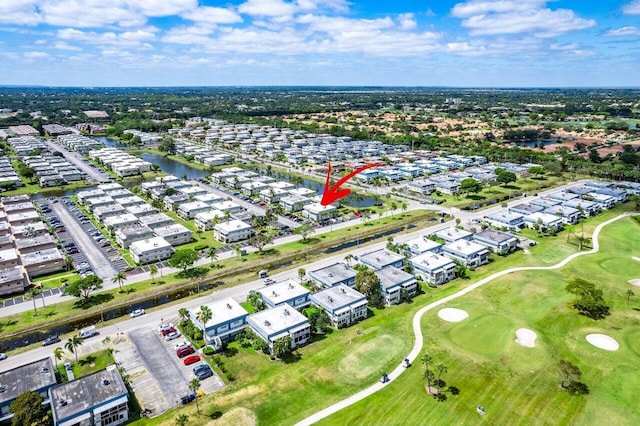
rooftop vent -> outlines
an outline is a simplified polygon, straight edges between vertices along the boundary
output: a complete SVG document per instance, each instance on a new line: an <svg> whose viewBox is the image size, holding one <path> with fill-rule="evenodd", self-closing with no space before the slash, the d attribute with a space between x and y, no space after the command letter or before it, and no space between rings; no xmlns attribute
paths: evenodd
<svg viewBox="0 0 640 426"><path fill-rule="evenodd" d="M61 399L58 399L58 404L59 402L60 406L66 406L67 404L67 400L63 398L59 398Z"/></svg>
<svg viewBox="0 0 640 426"><path fill-rule="evenodd" d="M332 303L333 302L333 298L330 296L329 295L327 299L329 303Z"/></svg>
<svg viewBox="0 0 640 426"><path fill-rule="evenodd" d="M40 368L40 372L42 373L46 373L50 370L45 366L41 366Z"/></svg>
<svg viewBox="0 0 640 426"><path fill-rule="evenodd" d="M108 386L110 383L108 379L104 378L102 378L102 385L104 386Z"/></svg>
<svg viewBox="0 0 640 426"><path fill-rule="evenodd" d="M290 314L289 310L285 308L283 312L284 315L286 316L290 315Z"/></svg>
<svg viewBox="0 0 640 426"><path fill-rule="evenodd" d="M264 322L265 327L266 326L271 326L271 325L270 321L266 320Z"/></svg>
<svg viewBox="0 0 640 426"><path fill-rule="evenodd" d="M226 306L228 309L232 309L232 306L228 303L227 302Z"/></svg>
<svg viewBox="0 0 640 426"><path fill-rule="evenodd" d="M341 292L346 294L346 292L345 288L340 288Z"/></svg>
<svg viewBox="0 0 640 426"><path fill-rule="evenodd" d="M0 393L2 393L6 391L6 388L4 386L0 385Z"/></svg>

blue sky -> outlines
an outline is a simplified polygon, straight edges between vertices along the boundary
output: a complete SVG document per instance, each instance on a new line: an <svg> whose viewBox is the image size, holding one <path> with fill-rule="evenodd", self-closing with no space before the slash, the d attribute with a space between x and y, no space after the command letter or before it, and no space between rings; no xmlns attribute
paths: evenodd
<svg viewBox="0 0 640 426"><path fill-rule="evenodd" d="M0 0L0 85L106 86L345 85L492 87L640 86L640 0L508 0L424 1L270 0L219 1L179 0Z"/></svg>

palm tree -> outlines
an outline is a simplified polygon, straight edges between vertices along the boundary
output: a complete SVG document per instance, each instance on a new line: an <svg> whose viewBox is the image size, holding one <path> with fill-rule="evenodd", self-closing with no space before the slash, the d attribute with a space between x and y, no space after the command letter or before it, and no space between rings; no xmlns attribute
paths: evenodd
<svg viewBox="0 0 640 426"><path fill-rule="evenodd" d="M199 311L196 316L197 320L201 322L203 326L202 330L203 336L206 342L206 323L212 319L212 313L211 309L207 306L201 306Z"/></svg>
<svg viewBox="0 0 640 426"><path fill-rule="evenodd" d="M66 268L67 271L71 270L74 260L72 257L67 255L66 257L65 255L64 261Z"/></svg>
<svg viewBox="0 0 640 426"><path fill-rule="evenodd" d="M447 373L448 369L449 368L445 365L441 363L439 363L436 367L437 371L438 369L437 383L439 387L441 386L440 383L441 383L440 380L442 375Z"/></svg>
<svg viewBox="0 0 640 426"><path fill-rule="evenodd" d="M33 301L34 311L34 316L37 316L36 297L42 293L42 291L41 287L35 286L35 285L31 287L30 292Z"/></svg>
<svg viewBox="0 0 640 426"><path fill-rule="evenodd" d="M158 273L158 267L154 264L150 266L149 270L150 276L152 280L152 284L155 284L155 275L159 274Z"/></svg>
<svg viewBox="0 0 640 426"><path fill-rule="evenodd" d="M241 258L242 254L242 249L238 246L237 245L234 249L235 252L239 260Z"/></svg>
<svg viewBox="0 0 640 426"><path fill-rule="evenodd" d="M390 204L391 211L391 215L392 217L395 211L398 207L397 203L394 201L393 200Z"/></svg>
<svg viewBox="0 0 640 426"><path fill-rule="evenodd" d="M122 284L126 279L126 274L122 271L118 271L118 273L112 278L112 282L114 283L118 283L119 287L120 287L120 291L122 291Z"/></svg>
<svg viewBox="0 0 640 426"><path fill-rule="evenodd" d="M406 202L402 202L401 205L401 207L403 214L405 213L408 207L408 204Z"/></svg>
<svg viewBox="0 0 640 426"><path fill-rule="evenodd" d="M57 368L57 361L61 361L63 359L64 353L64 349L61 347L56 347L53 353L55 362Z"/></svg>
<svg viewBox="0 0 640 426"><path fill-rule="evenodd" d="M627 305L629 309L630 298L634 296L635 295L633 291L631 290L627 290L626 292L627 300Z"/></svg>
<svg viewBox="0 0 640 426"><path fill-rule="evenodd" d="M200 387L200 380L197 378L193 378L189 383L189 388L192 392L197 393L197 391ZM199 408L197 395L196 394L196 399L197 413L200 414Z"/></svg>
<svg viewBox="0 0 640 426"><path fill-rule="evenodd" d="M371 212L368 210L364 210L361 212L362 222L366 223L371 217Z"/></svg>
<svg viewBox="0 0 640 426"><path fill-rule="evenodd" d="M347 254L344 259L348 266L351 266L351 262L353 261L354 257L352 254Z"/></svg>
<svg viewBox="0 0 640 426"><path fill-rule="evenodd" d="M71 338L69 338L64 347L67 350L75 355L75 360L77 363L78 359L77 349L82 345L83 341L83 340L80 336L76 335Z"/></svg>
<svg viewBox="0 0 640 426"><path fill-rule="evenodd" d="M208 250L207 255L211 260L211 264L213 267L213 263L217 260L218 260L218 256L217 249L214 247L210 247Z"/></svg>
<svg viewBox="0 0 640 426"><path fill-rule="evenodd" d="M432 356L427 353L426 353L421 357L421 361L425 366L425 371L423 377L427 379L428 389L429 392L431 388L431 380L433 377L433 373L430 369L430 365L432 361Z"/></svg>
<svg viewBox="0 0 640 426"><path fill-rule="evenodd" d="M185 308L180 308L178 311L179 319L180 317L181 322L183 322L187 321L189 317L189 313L187 309Z"/></svg>

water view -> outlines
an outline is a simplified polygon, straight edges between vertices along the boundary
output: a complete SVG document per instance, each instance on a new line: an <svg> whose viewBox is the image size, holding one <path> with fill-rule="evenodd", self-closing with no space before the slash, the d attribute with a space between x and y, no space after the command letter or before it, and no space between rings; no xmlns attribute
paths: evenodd
<svg viewBox="0 0 640 426"><path fill-rule="evenodd" d="M149 153L142 153L141 158L151 163L157 164L160 168L164 172L175 176L181 178L185 175L189 179L201 179L211 174L204 170L197 169L161 155Z"/></svg>

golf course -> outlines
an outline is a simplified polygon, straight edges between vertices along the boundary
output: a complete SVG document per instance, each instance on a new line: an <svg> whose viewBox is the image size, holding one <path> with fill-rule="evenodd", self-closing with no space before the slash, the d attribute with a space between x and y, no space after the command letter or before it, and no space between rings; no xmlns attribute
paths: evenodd
<svg viewBox="0 0 640 426"><path fill-rule="evenodd" d="M640 292L628 282L640 277L640 262L632 257L640 252L640 223L628 217L606 225L599 234L600 250L596 253L577 257L559 269L515 272L498 278L442 306L464 310L469 317L454 323L438 317L439 307L426 312L421 321L424 343L422 352L431 355L433 366L441 363L447 367L439 384L447 400L439 401L425 391L424 365L417 359L407 372L378 392L320 422L327 425L362 424L398 425L451 424L600 424L631 425L640 423L640 413L637 409L637 390L640 382ZM592 282L601 292L612 314L601 320L594 320L580 314L571 306L576 296L564 290L567 283L576 277ZM580 381L588 386L588 395L572 395L560 386L561 380L558 365L565 359L581 369ZM600 349L587 341L587 335L602 334L620 343L617 350ZM532 330L537 336L531 348L515 342L518 329ZM635 288L638 296L631 297L626 292ZM545 247L551 253L555 247Z"/></svg>

